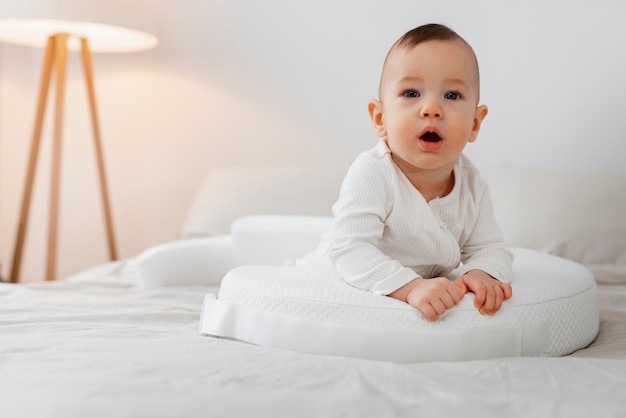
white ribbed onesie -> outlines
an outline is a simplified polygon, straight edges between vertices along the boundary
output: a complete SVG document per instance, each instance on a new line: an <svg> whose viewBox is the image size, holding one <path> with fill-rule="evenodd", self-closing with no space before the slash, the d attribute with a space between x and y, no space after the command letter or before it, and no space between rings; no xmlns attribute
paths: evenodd
<svg viewBox="0 0 626 418"><path fill-rule="evenodd" d="M513 255L504 243L500 229L494 219L491 199L486 183L480 178L477 168L462 154L454 168L455 183L453 189L447 196L427 202L392 160L386 141L380 140L377 146L359 155L350 168L342 184L339 198L333 208L334 219L332 228L316 251L303 259L304 263L324 259L333 263L341 277L353 286L386 296L419 276L429 278L448 275L463 262L461 274L473 269L481 269L503 282L510 282Z"/></svg>

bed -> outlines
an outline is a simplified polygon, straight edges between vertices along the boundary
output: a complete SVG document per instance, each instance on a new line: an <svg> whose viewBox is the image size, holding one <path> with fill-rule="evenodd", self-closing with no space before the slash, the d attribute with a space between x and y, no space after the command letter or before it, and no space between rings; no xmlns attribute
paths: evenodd
<svg viewBox="0 0 626 418"><path fill-rule="evenodd" d="M235 262L236 254L211 254L211 246L222 247L233 240L229 225L236 219L250 215L297 216L328 216L344 171L343 167L216 168L206 178L181 229L181 239L152 248L134 258L98 266L53 283L0 284L0 417L192 417L209 416L362 417L443 416L622 417L626 410L626 222L626 175L622 173L578 174L544 172L500 166L487 172L496 212L509 245L542 251L578 262L591 270L597 282L601 324L597 338L587 347L563 357L511 357L459 362L429 362L409 364L289 351L200 335L198 328L203 301L207 294L218 294L220 279ZM251 253L249 262L277 263L260 253Z"/></svg>

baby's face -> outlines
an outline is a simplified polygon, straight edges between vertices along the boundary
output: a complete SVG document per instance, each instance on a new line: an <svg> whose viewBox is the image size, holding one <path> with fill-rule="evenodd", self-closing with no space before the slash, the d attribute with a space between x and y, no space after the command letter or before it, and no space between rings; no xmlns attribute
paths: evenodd
<svg viewBox="0 0 626 418"><path fill-rule="evenodd" d="M472 52L462 41L428 41L411 48L403 47L396 48L389 56L382 75L379 107L382 129L377 129L379 136L386 137L394 158L403 171L414 169L426 170L435 169L452 169L466 144L474 141L487 110L485 106L477 107L479 91L477 65Z"/></svg>

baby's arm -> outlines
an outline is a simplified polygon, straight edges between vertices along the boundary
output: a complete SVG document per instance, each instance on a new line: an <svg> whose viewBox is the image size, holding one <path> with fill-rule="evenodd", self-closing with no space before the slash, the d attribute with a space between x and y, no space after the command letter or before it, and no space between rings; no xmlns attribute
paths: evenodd
<svg viewBox="0 0 626 418"><path fill-rule="evenodd" d="M487 185L478 178L475 189L483 191L476 211L476 217L470 233L462 248L462 258L463 268L461 276L456 279L455 283L464 287L469 291L475 293L475 307L483 314L492 315L500 309L503 302L510 298L513 290L509 284L513 276L512 269L513 254L504 242L501 230L495 219L491 197Z"/></svg>
<svg viewBox="0 0 626 418"><path fill-rule="evenodd" d="M475 293L475 300L474 304L481 314L492 315L496 313L501 307L504 301L509 299L512 295L512 289L510 284L501 282L491 276L482 270L474 269L460 276L455 280L455 284L466 291L470 291Z"/></svg>
<svg viewBox="0 0 626 418"><path fill-rule="evenodd" d="M427 319L433 322L448 309L456 305L463 297L468 288L461 282L460 283L452 282L443 276L431 279L417 278L391 293L388 296L398 299L407 303L421 311Z"/></svg>

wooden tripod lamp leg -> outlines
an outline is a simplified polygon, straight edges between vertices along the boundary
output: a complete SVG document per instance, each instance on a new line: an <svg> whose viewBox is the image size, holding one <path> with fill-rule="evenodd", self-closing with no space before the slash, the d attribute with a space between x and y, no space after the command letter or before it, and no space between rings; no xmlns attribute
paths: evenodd
<svg viewBox="0 0 626 418"><path fill-rule="evenodd" d="M55 280L56 276L57 243L58 239L58 216L62 147L62 140L65 88L67 60L67 45L68 35L64 34L59 34L54 36L55 44L54 57L54 61L56 65L56 89L53 144L52 150L50 207L49 218L48 247L46 275L46 280Z"/></svg>
<svg viewBox="0 0 626 418"><path fill-rule="evenodd" d="M68 51L67 46L69 35L65 34L57 34L49 38L45 51L39 98L29 159L12 266L10 281L14 283L18 282L23 249L27 228L33 186L40 144L45 111L52 71L56 68L56 89L53 142L52 151L52 166L48 240L48 247L46 271L46 280L54 280L56 275L59 199L61 168L63 121L64 111L64 97ZM82 60L84 65L93 131L99 179L102 197L108 242L109 255L111 260L117 260L117 253L108 193L100 132L97 115L91 55L87 39L82 39Z"/></svg>
<svg viewBox="0 0 626 418"><path fill-rule="evenodd" d="M18 282L24 243L27 229L33 185L40 145L46 104L48 93L53 63L54 49L54 42L53 37L49 38L44 52L43 67L41 79L37 109L28 163L24 191L23 195L16 239L10 276L10 282L14 283Z"/></svg>
<svg viewBox="0 0 626 418"><path fill-rule="evenodd" d="M96 155L100 185L108 242L109 255L111 260L117 260L117 253L111 212L106 177L100 130L97 114L93 73L93 68L90 49L87 38L81 38L81 44L82 58L83 62L88 94Z"/></svg>

